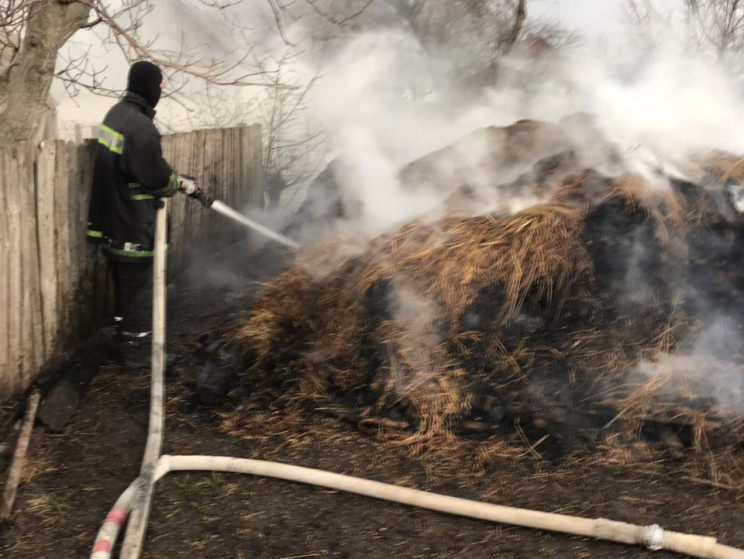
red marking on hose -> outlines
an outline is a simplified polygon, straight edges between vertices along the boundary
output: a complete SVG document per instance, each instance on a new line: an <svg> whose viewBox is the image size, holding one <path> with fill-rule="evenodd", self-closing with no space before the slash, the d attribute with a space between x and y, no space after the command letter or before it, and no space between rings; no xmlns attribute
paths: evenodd
<svg viewBox="0 0 744 559"><path fill-rule="evenodd" d="M99 552L103 552L110 553L112 549L112 545L110 541L106 540L100 540L94 545L93 549L93 553Z"/></svg>
<svg viewBox="0 0 744 559"><path fill-rule="evenodd" d="M111 510L107 516L105 521L117 524L122 525L126 519L128 513L123 509L117 508Z"/></svg>

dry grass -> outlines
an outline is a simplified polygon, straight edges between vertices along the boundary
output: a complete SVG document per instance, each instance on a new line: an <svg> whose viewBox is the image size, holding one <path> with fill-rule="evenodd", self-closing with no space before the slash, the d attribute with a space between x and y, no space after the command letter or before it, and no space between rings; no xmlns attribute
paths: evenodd
<svg viewBox="0 0 744 559"><path fill-rule="evenodd" d="M56 471L57 467L47 458L40 458L36 459L27 459L25 462L20 481L24 484L28 483L43 475Z"/></svg>
<svg viewBox="0 0 744 559"><path fill-rule="evenodd" d="M73 507L68 496L60 493L47 493L28 499L26 506L26 510L30 513L39 517L43 525L50 527L63 524L67 515L69 514Z"/></svg>
<svg viewBox="0 0 744 559"><path fill-rule="evenodd" d="M723 183L732 180L738 182L744 182L744 158L733 154L718 151L714 151L704 158L703 163L703 168L712 175Z"/></svg>
<svg viewBox="0 0 744 559"><path fill-rule="evenodd" d="M641 176L629 175L609 179L588 171L568 178L549 204L538 205L514 215L487 214L475 217L449 217L431 222L417 221L372 242L364 254L338 256L328 244L309 248L290 269L268 285L244 318L225 333L249 364L244 381L261 408L271 402L272 431L296 428L307 410L332 406L365 411L366 418L374 417L377 436L419 450L430 447L449 448L461 444L454 435L460 422L498 407L515 416L562 407L567 399L579 407L608 406L616 410L615 424L632 433L646 417L698 423L708 410L695 409L675 390L673 398L663 375L633 387L625 382L639 362L677 351L690 330L691 319L679 309L679 294L659 293L658 301L636 312L624 313L597 286L595 265L589 253L585 222L595 209L612 203L623 216L639 215L652 226L659 260L651 274L676 273L689 264L686 234L715 220L715 210L703 189L673 183L668 192L652 188ZM235 433L247 428L231 415L224 426ZM541 442L525 445L530 455L539 455ZM379 427L397 423L402 416L409 429ZM730 163L724 174L735 174L739 164Z"/></svg>
<svg viewBox="0 0 744 559"><path fill-rule="evenodd" d="M413 223L396 234L380 239L365 255L346 261L333 277L314 279L299 266L290 270L269 285L249 315L234 334L234 341L251 363L251 379L260 383L272 377L283 385L279 398L294 410L311 400L315 405L331 401L335 392L356 396L356 406L371 396L375 412L383 415L398 407L415 419L415 433L404 437L401 443L417 445L436 437L439 446L448 442L452 424L470 410L472 401L467 389L468 375L452 352L452 341L467 351L462 323L464 315L481 310L472 307L484 290L497 285L502 303L491 318L490 328L504 328L520 313L527 299L558 309L572 298L585 296L583 285L591 281L591 264L581 243L581 214L574 209L551 205L533 208L513 217L450 218L434 224ZM519 358L503 346L489 351L490 358L512 363L513 370ZM281 359L282 354L292 353L290 359Z"/></svg>

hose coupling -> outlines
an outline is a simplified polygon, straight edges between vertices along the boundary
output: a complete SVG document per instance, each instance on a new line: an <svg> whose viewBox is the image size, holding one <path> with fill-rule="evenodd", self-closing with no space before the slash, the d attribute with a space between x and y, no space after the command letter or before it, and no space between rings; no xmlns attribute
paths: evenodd
<svg viewBox="0 0 744 559"><path fill-rule="evenodd" d="M643 533L643 540L642 542L649 550L656 551L663 549L664 530L657 524L646 526Z"/></svg>

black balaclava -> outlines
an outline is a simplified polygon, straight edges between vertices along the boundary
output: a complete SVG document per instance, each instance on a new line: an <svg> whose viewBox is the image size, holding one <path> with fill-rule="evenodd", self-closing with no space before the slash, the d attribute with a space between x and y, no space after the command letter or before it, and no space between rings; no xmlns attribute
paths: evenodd
<svg viewBox="0 0 744 559"><path fill-rule="evenodd" d="M154 108L157 104L161 95L161 90L160 86L163 80L162 74L157 65L147 61L138 61L132 65L129 71L127 90L142 97Z"/></svg>

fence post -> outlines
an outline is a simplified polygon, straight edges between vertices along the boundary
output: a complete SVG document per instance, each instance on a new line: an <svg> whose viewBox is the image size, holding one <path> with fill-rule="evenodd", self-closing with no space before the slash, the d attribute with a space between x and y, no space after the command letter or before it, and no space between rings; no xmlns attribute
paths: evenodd
<svg viewBox="0 0 744 559"><path fill-rule="evenodd" d="M261 127L260 123L240 128L241 148L242 152L241 159L241 184L243 191L240 202L241 205L249 205L255 208L264 208L264 200L263 161Z"/></svg>

